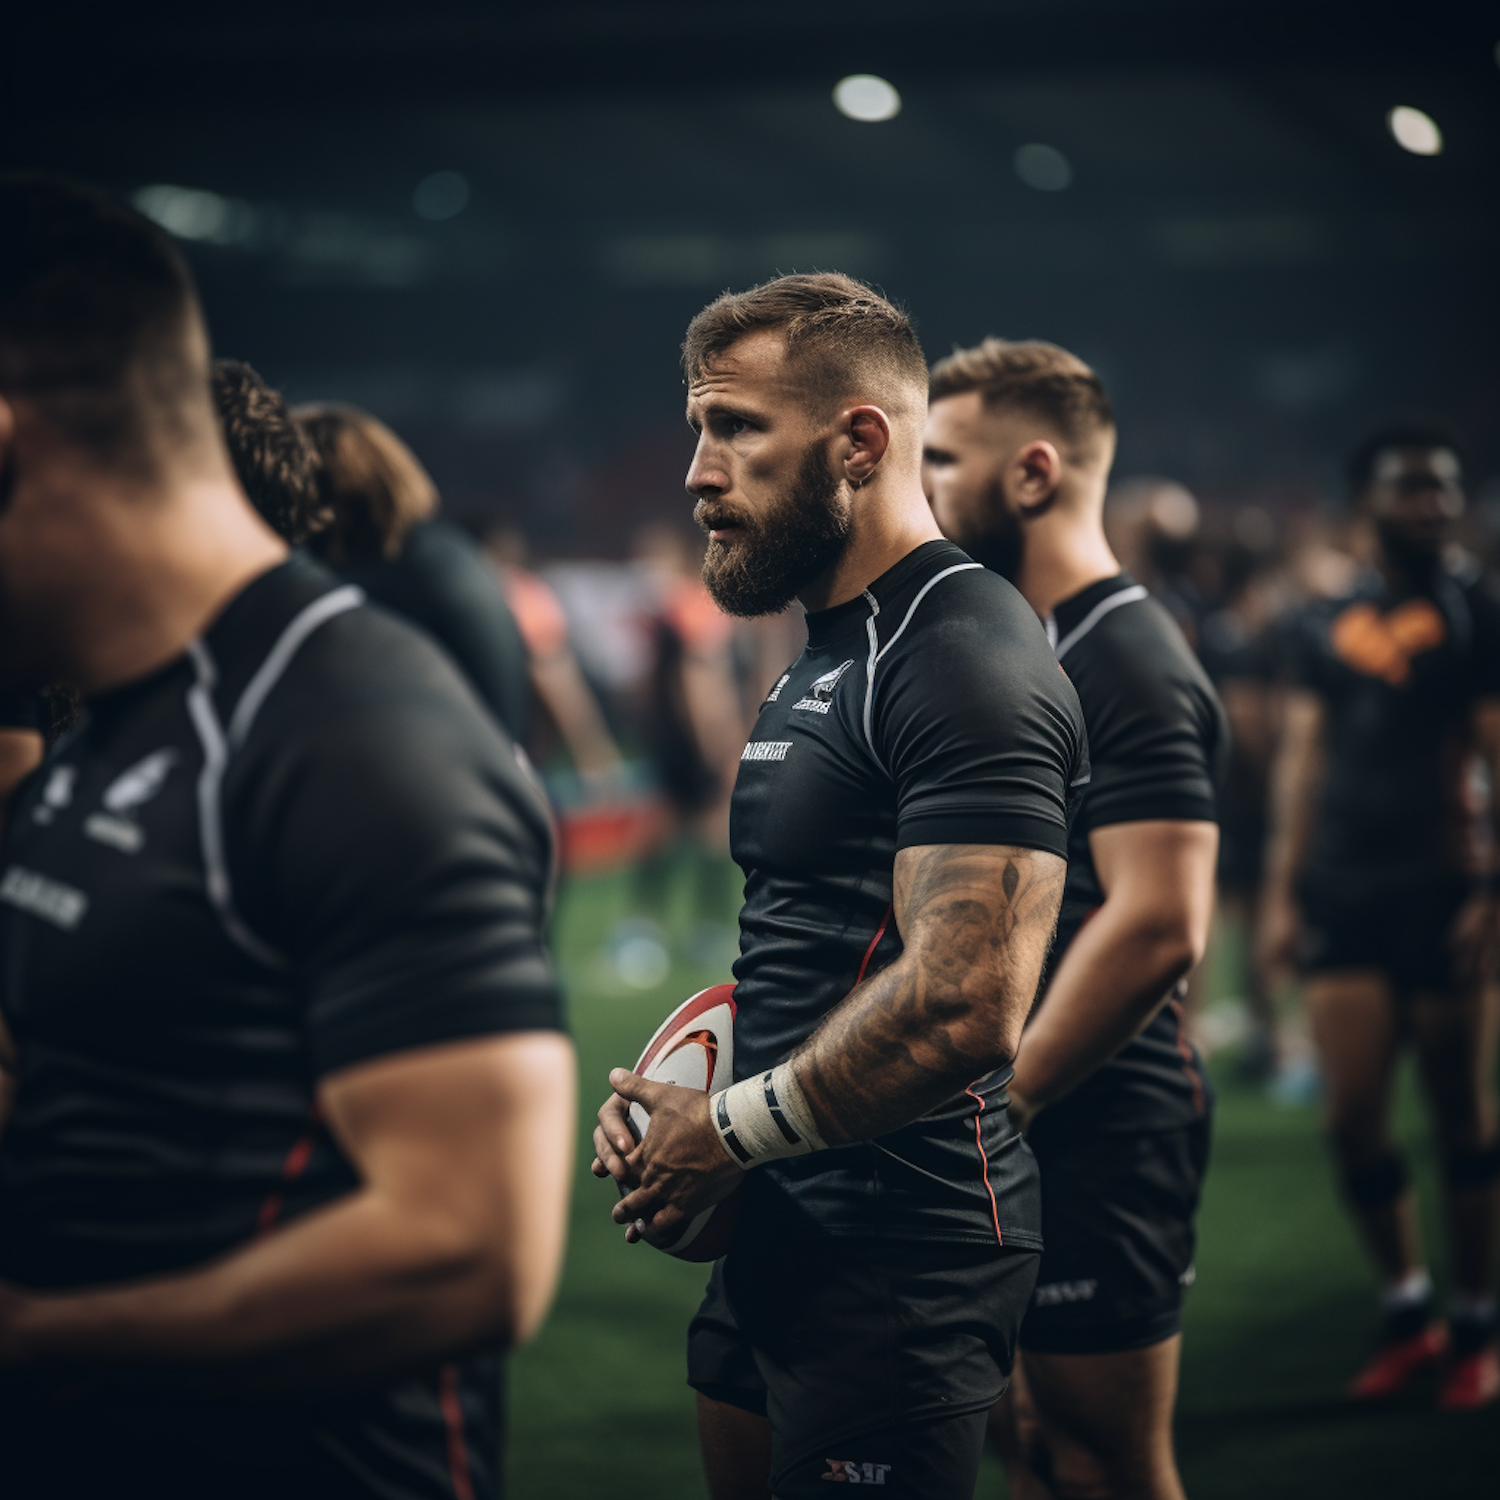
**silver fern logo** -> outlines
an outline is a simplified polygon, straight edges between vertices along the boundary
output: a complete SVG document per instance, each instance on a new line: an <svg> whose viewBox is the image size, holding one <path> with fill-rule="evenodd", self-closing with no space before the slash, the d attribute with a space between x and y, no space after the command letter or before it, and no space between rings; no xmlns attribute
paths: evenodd
<svg viewBox="0 0 1500 1500"><path fill-rule="evenodd" d="M817 678L810 684L804 696L792 705L793 709L827 715L830 710L834 694L840 682L854 664L852 658Z"/></svg>

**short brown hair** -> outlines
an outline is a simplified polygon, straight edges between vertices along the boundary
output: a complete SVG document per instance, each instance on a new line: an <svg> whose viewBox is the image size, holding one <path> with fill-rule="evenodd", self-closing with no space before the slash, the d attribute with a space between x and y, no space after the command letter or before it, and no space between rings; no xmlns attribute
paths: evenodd
<svg viewBox="0 0 1500 1500"><path fill-rule="evenodd" d="M428 473L408 447L384 424L360 409L340 404L318 404L299 407L294 412L321 460L321 498L329 513L328 524L311 539L313 548L332 561L373 554L396 557L411 526L432 516L438 508L438 493Z"/></svg>
<svg viewBox="0 0 1500 1500"><path fill-rule="evenodd" d="M1115 427L1113 412L1103 382L1087 364L1065 349L1044 341L1008 341L990 336L974 348L958 349L932 367L929 394L930 402L976 390L987 408L1014 406L1046 421L1072 447L1085 447Z"/></svg>
<svg viewBox="0 0 1500 1500"><path fill-rule="evenodd" d="M700 379L716 359L747 335L767 329L783 332L789 361L799 365L807 384L820 404L854 393L857 386L873 393L903 385L926 387L926 361L912 321L903 310L865 284L840 273L785 275L740 293L725 293L693 317L682 345L683 370L690 384Z"/></svg>
<svg viewBox="0 0 1500 1500"><path fill-rule="evenodd" d="M213 419L208 397L208 347L196 293L185 263L167 235L139 213L92 190L61 179L32 174L0 176L0 393L27 398L65 441L118 469L147 476L158 472L162 458L175 449L212 441Z"/></svg>
<svg viewBox="0 0 1500 1500"><path fill-rule="evenodd" d="M267 384L252 366L239 360L217 359L211 373L212 394L231 461L241 485L256 510L277 533L293 544L301 541L318 525L320 505L318 457L305 433L293 417L282 395Z"/></svg>

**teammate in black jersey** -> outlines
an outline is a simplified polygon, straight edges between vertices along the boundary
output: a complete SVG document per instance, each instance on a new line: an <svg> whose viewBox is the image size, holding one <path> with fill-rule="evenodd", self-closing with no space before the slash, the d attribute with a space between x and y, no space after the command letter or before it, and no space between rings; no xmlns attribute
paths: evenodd
<svg viewBox="0 0 1500 1500"><path fill-rule="evenodd" d="M498 1493L499 1355L541 1317L561 1254L572 1112L570 1055L540 931L549 889L550 840L546 810L510 747L436 649L285 546L255 515L233 477L209 400L207 340L186 270L163 234L135 213L50 181L0 179L0 685L68 680L83 690L83 716L10 805L0 873L0 1044L10 1105L0 1141L0 1486L6 1497L474 1497Z"/></svg>
<svg viewBox="0 0 1500 1500"><path fill-rule="evenodd" d="M1171 1441L1183 1287L1191 1281L1195 1212L1208 1149L1210 1095L1198 1056L1184 1034L1180 983L1204 950L1212 908L1217 847L1216 786L1228 747L1224 715L1210 684L1166 611L1121 571L1104 537L1101 515L1116 433L1104 386L1086 365L1054 345L991 340L941 361L933 370L923 480L943 530L996 570L1015 578L1079 694L1089 737L1092 776L1072 825L1062 913L1043 996L1020 1041L1010 1111L1028 1124L1041 1175L1045 1247L1038 1285L1021 1331L1022 1358L1013 1394L995 1416L1016 1494L1181 1497Z"/></svg>
<svg viewBox="0 0 1500 1500"><path fill-rule="evenodd" d="M1382 1280L1385 1317L1381 1347L1350 1388L1356 1398L1388 1396L1443 1359L1451 1335L1451 1361L1438 1400L1451 1408L1472 1408L1500 1397L1493 1270L1497 1180L1500 1170L1495 1087L1497 902L1493 842L1480 837L1472 774L1477 755L1487 766L1492 814L1500 785L1500 593L1494 580L1444 549L1464 501L1458 457L1442 433L1400 428L1376 435L1356 454L1351 473L1367 570L1352 596L1315 607L1301 621L1276 771L1261 953L1267 966L1295 952L1307 976L1307 1000L1326 1084L1328 1122L1346 1193ZM1408 1039L1415 1044L1444 1159L1454 1286L1447 1329L1437 1320L1407 1173L1390 1135L1391 1090L1397 1054Z"/></svg>
<svg viewBox="0 0 1500 1500"><path fill-rule="evenodd" d="M742 758L733 797L732 845L746 880L736 987L735 1084L712 1100L616 1070L595 1138L599 1171L633 1187L614 1212L632 1239L659 1234L743 1184L741 1228L690 1331L689 1361L713 1497L821 1497L826 1481L879 1484L891 1495L946 1500L972 1493L989 1409L1010 1375L1017 1326L1033 1282L1040 1228L1034 1162L1005 1113L1010 1060L1039 977L1062 890L1069 788L1085 776L1081 712L1035 618L1016 591L939 537L919 483L927 371L912 327L896 308L848 277L788 277L714 303L692 322L685 347L689 419L699 439L687 483L710 539L704 577L722 607L749 616L800 601L807 607L808 647L770 692ZM623 1102L638 1099L652 1116L641 1147L628 1135Z"/></svg>

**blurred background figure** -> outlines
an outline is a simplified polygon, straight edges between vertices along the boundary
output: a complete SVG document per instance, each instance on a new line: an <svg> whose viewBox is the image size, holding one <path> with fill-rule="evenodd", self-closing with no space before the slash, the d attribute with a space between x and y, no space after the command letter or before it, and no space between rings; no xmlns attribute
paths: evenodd
<svg viewBox="0 0 1500 1500"><path fill-rule="evenodd" d="M1166 607L1191 644L1196 645L1205 600L1191 569L1201 514L1199 503L1185 485L1159 477L1142 477L1125 481L1111 490L1105 513L1105 529L1110 545L1124 569L1151 591Z"/></svg>
<svg viewBox="0 0 1500 1500"><path fill-rule="evenodd" d="M1267 768L1276 725L1278 667L1274 623L1285 604L1274 547L1274 525L1264 510L1248 509L1239 513L1213 553L1218 587L1198 630L1198 654L1224 705L1231 731L1227 774L1219 795L1220 835L1216 921L1221 948L1221 983L1229 970L1248 1011L1248 1029L1237 1061L1245 1078L1263 1083L1275 1079L1283 1059L1273 993L1253 958L1253 938L1263 867Z"/></svg>
<svg viewBox="0 0 1500 1500"><path fill-rule="evenodd" d="M517 743L526 741L530 676L526 648L511 609L476 543L462 530L438 517L439 496L425 468L391 430L366 412L339 403L302 406L294 414L318 455L322 523L307 542L308 549L376 602L422 627L450 653L483 703Z"/></svg>
<svg viewBox="0 0 1500 1500"><path fill-rule="evenodd" d="M1435 1368L1443 1371L1438 1403L1451 1410L1473 1410L1500 1398L1494 1267L1500 1135L1495 1078L1500 999L1495 980L1500 927L1500 875L1495 862L1493 790L1500 785L1500 591L1473 559L1452 544L1465 499L1456 447L1437 429L1409 425L1386 429L1367 440L1351 459L1352 538L1363 567L1349 595L1312 604L1298 620L1284 719L1272 782L1272 822L1258 940L1265 966L1295 958L1307 977L1307 1001L1327 1085L1327 1124L1345 1196L1381 1278L1379 1347L1349 1387L1356 1399L1389 1399ZM1409 1044L1415 1050L1441 1153L1453 1278L1446 1325L1439 1317L1407 1164L1391 1133L1392 1091L1397 1057Z"/></svg>
<svg viewBox="0 0 1500 1500"><path fill-rule="evenodd" d="M498 575L506 599L526 647L531 688L550 728L563 744L579 777L596 792L607 792L619 784L623 768L622 757L594 691L583 672L571 644L568 618L555 592L539 574L527 568L527 548L523 534L515 527L493 529L484 540L485 556ZM543 727L532 722L530 744L534 747ZM545 748L537 759L546 764Z"/></svg>
<svg viewBox="0 0 1500 1500"><path fill-rule="evenodd" d="M657 524L641 529L633 543L634 564L647 590L644 624L651 646L651 664L642 705L642 740L668 813L658 843L641 864L637 888L642 914L663 924L670 920L673 891L679 875L686 879L689 893L685 941L694 954L727 964L733 957L740 890L738 871L727 861L729 796L749 726L735 669L736 624L716 606L700 576L701 544L689 538L684 525Z"/></svg>

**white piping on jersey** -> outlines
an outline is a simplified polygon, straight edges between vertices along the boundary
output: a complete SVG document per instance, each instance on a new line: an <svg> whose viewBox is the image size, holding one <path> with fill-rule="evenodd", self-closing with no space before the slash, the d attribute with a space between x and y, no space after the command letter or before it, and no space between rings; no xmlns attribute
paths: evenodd
<svg viewBox="0 0 1500 1500"><path fill-rule="evenodd" d="M918 590L901 623L883 648L879 648L875 620L880 612L878 602L869 590L862 591L872 608L872 615L867 621L867 629L870 645L863 719L864 734L870 749L874 753L872 724L873 720L873 700L875 669L879 662L892 648L908 626L918 606L929 591L938 583L952 574L982 567L978 562L967 562L948 567L932 577Z"/></svg>
<svg viewBox="0 0 1500 1500"><path fill-rule="evenodd" d="M1108 614L1121 606L1143 600L1148 597L1148 590L1143 586L1137 584L1110 595L1094 606L1079 624L1053 646L1058 661ZM1054 618L1048 617L1048 638L1055 638L1056 627Z"/></svg>
<svg viewBox="0 0 1500 1500"><path fill-rule="evenodd" d="M862 723L864 735L873 753L872 722L873 689L875 668L879 658L879 650L876 621L880 613L880 607L876 597L866 588L862 593L871 606L871 614L867 620L867 632L869 643L865 697L863 709Z"/></svg>
<svg viewBox="0 0 1500 1500"><path fill-rule="evenodd" d="M326 621L361 604L365 597L357 586L349 585L334 590L305 607L287 626L244 690L229 721L227 736L230 747L237 749L243 745L255 718L268 695L306 639Z"/></svg>
<svg viewBox="0 0 1500 1500"><path fill-rule="evenodd" d="M285 968L286 957L259 937L244 923L235 906L223 841L221 792L231 750L241 747L259 709L307 637L324 622L363 603L363 592L351 586L333 591L308 605L288 624L245 689L231 716L227 737L212 701L218 670L205 642L197 638L187 646L197 679L187 692L188 710L203 749L204 761L197 785L201 853L204 861L206 892L228 935L246 952L271 968Z"/></svg>

